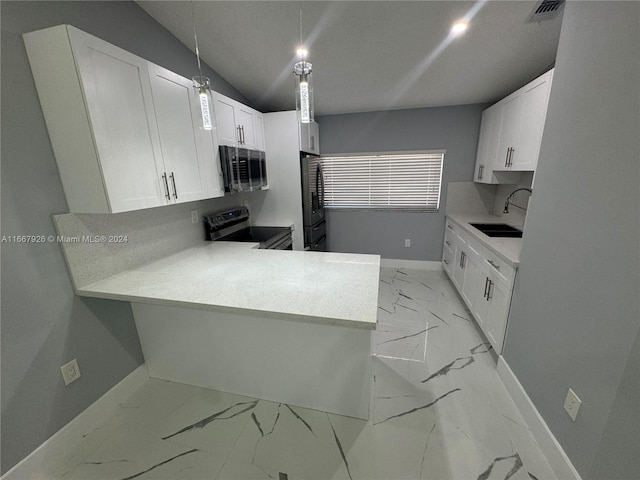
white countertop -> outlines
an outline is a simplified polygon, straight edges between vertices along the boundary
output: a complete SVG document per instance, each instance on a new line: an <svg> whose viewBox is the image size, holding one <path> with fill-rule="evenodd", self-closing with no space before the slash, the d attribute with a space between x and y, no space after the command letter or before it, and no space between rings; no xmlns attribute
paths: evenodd
<svg viewBox="0 0 640 480"><path fill-rule="evenodd" d="M77 293L82 296L203 309L233 313L240 313L369 329L376 329L380 259L379 255L370 255L254 249L255 244L230 242L203 242L203 244L78 288Z"/></svg>
<svg viewBox="0 0 640 480"><path fill-rule="evenodd" d="M522 238L506 238L490 237L486 235L470 225L470 223L506 223L503 218L495 215L487 214L447 214L447 217L457 223L469 233L500 257L514 267L518 267L522 242ZM514 227L520 229L523 227L513 224Z"/></svg>

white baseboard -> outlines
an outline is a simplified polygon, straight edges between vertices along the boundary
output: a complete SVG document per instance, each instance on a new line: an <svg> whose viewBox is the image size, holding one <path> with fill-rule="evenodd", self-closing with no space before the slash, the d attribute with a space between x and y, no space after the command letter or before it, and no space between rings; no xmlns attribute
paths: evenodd
<svg viewBox="0 0 640 480"><path fill-rule="evenodd" d="M439 271L443 270L442 265L440 261L421 261L413 260L391 259L381 258L380 263L380 267L391 268L403 268L419 270Z"/></svg>
<svg viewBox="0 0 640 480"><path fill-rule="evenodd" d="M144 384L149 378L147 367L144 363L136 369L73 419L31 453L3 475L0 480L8 480L30 478L34 478L30 473L33 466L40 464L39 459L47 456L50 445L58 443L64 445L72 444L74 440L80 438L85 434L101 424L117 409L118 405L125 398Z"/></svg>
<svg viewBox="0 0 640 480"><path fill-rule="evenodd" d="M508 392L530 429L535 439L538 443L548 462L558 479L565 480L581 480L581 477L529 397L517 378L504 359L500 354L497 365L497 372Z"/></svg>

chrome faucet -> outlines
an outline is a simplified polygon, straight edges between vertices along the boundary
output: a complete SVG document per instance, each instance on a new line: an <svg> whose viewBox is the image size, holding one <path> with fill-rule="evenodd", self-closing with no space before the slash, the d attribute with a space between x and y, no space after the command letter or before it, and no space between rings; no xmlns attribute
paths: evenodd
<svg viewBox="0 0 640 480"><path fill-rule="evenodd" d="M504 213L509 213L509 205L510 205L514 206L523 210L526 210L526 208L522 207L511 202L512 197L518 192L523 190L528 191L531 195L533 191L529 188L525 187L522 187L515 190L509 194L506 200L505 205L503 212Z"/></svg>

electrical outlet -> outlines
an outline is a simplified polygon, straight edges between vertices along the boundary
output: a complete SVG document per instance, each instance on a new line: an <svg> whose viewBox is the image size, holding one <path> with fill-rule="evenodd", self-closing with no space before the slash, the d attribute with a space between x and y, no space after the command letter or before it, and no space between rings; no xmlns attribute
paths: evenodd
<svg viewBox="0 0 640 480"><path fill-rule="evenodd" d="M195 224L199 222L199 218L197 209L193 209L195 210L191 210L191 220L193 224Z"/></svg>
<svg viewBox="0 0 640 480"><path fill-rule="evenodd" d="M77 360L75 359L70 362L60 367L62 372L63 378L66 386L78 379L81 375Z"/></svg>
<svg viewBox="0 0 640 480"><path fill-rule="evenodd" d="M405 239L405 243L404 246L408 248L409 247L411 246L411 239Z"/></svg>
<svg viewBox="0 0 640 480"><path fill-rule="evenodd" d="M579 398L571 388L569 388L564 404L564 409L575 423L576 418L582 402Z"/></svg>

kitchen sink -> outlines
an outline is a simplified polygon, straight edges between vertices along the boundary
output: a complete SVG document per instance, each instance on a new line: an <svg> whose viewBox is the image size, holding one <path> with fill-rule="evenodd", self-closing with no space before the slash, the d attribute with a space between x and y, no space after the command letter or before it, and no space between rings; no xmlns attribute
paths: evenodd
<svg viewBox="0 0 640 480"><path fill-rule="evenodd" d="M522 238L522 231L515 228L509 225L501 223L470 223L470 225L477 229L481 232L490 237L515 238Z"/></svg>

